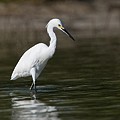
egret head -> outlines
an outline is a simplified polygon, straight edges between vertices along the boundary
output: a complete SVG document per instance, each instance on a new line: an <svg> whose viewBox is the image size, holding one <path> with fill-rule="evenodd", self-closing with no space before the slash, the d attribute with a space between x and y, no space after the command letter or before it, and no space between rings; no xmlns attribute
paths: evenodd
<svg viewBox="0 0 120 120"><path fill-rule="evenodd" d="M74 40L74 39L68 31L63 27L62 22L58 19L53 19L49 21L46 27L51 26L52 28L56 27L57 28L66 34L73 40Z"/></svg>

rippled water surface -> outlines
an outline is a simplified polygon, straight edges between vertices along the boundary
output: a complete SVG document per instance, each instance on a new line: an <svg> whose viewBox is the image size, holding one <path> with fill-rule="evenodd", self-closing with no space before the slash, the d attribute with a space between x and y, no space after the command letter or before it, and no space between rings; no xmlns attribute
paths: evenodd
<svg viewBox="0 0 120 120"><path fill-rule="evenodd" d="M75 42L76 47L71 49L67 48L63 50L59 49L56 52L53 58L49 61L47 66L41 75L38 79L37 84L38 93L34 95L34 92L30 92L29 88L32 82L30 77L26 78L21 78L15 81L10 81L11 73L19 57L13 57L15 56L9 53L12 51L5 52L3 51L0 52L1 56L0 61L0 119L3 120L119 120L120 118L120 39L98 39L92 40L81 39ZM8 55L4 56L6 52Z"/></svg>

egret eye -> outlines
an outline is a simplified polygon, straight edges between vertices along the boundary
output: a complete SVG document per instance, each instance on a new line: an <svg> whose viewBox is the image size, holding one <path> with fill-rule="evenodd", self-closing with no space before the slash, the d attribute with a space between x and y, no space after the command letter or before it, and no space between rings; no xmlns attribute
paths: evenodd
<svg viewBox="0 0 120 120"><path fill-rule="evenodd" d="M59 27L62 25L58 24Z"/></svg>

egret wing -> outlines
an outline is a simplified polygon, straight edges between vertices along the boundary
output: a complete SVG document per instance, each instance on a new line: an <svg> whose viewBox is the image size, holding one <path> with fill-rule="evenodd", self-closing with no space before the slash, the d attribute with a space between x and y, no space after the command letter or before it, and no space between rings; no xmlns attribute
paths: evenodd
<svg viewBox="0 0 120 120"><path fill-rule="evenodd" d="M46 56L45 55L45 51L47 50L48 46L42 43L40 43L36 45L31 48L24 53L18 62L12 74L11 79L12 80L14 80L20 77L22 77L29 76L30 74L30 72L31 68L37 65L40 65L44 60Z"/></svg>

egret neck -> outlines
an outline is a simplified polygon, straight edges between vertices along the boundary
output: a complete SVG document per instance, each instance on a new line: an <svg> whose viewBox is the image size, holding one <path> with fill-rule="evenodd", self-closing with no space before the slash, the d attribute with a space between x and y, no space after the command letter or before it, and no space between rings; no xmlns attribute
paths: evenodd
<svg viewBox="0 0 120 120"><path fill-rule="evenodd" d="M49 49L50 52L51 50L50 55L51 57L54 53L55 52L57 39L55 34L53 30L54 27L49 25L47 27L47 31L49 35L50 39L50 44L48 49Z"/></svg>

